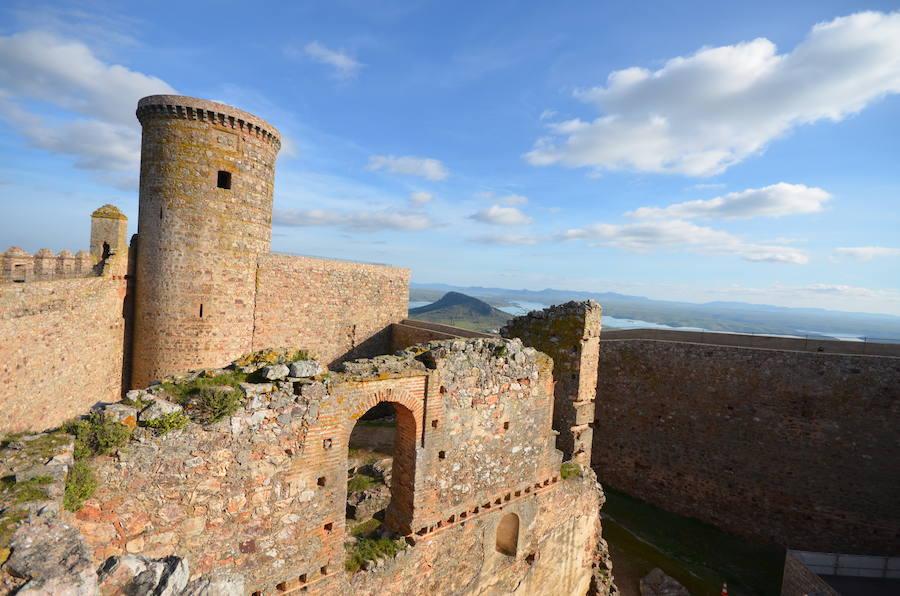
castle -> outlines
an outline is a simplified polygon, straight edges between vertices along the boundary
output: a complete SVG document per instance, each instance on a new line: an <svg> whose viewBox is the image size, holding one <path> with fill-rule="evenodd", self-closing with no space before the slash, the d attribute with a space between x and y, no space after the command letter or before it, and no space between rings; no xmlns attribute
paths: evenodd
<svg viewBox="0 0 900 596"><path fill-rule="evenodd" d="M3 472L16 487L41 479L40 494L4 506L0 526L11 529L0 584L25 594L134 592L148 578L134 569L152 569L159 593L213 594L224 580L232 594L580 594L609 592L612 579L598 514L604 498L589 466L601 312L595 303L571 303L510 325L504 339L406 320L409 272L404 269L270 253L274 167L280 141L276 128L253 115L222 104L180 96L150 96L139 101L137 115L143 128L138 235L128 244L125 217L110 205L92 214L90 253L79 253L72 266L68 254L31 256L16 247L5 252L0 293L1 431L18 433L4 443ZM398 551L356 572L344 571L345 545L354 543L346 519L349 438L358 419L380 402L393 405L396 417L390 501L382 522ZM103 447L52 429L91 410L94 415L81 424L116 430L126 443ZM97 487L71 507L72 467L87 466ZM237 397L234 406L221 415L191 399ZM55 544L66 544L65 565L48 566Z"/></svg>
<svg viewBox="0 0 900 596"><path fill-rule="evenodd" d="M749 344L747 336L698 337L690 332L606 332L600 341L600 306L589 302L555 306L512 320L498 337L407 319L409 271L399 268L270 253L273 183L280 134L269 123L233 107L188 97L154 96L140 100L137 112L143 131L138 234L129 242L124 214L108 204L92 213L89 251L28 254L16 246L4 252L0 284L0 431L14 434L0 446L0 475L16 479L0 504L0 586L36 596L76 589L85 594L134 591L135 569L152 571L156 589L185 594L239 593L260 594L605 594L611 590L611 562L599 528L603 498L594 470L613 486L664 508L702 519L737 533L798 550L897 557L900 534L896 426L900 405L900 368L896 346L872 346L862 355L853 344L770 338ZM372 406L388 403L396 410L393 474L383 525L404 548L355 572L344 571L345 545L355 539L345 516L349 445L358 421ZM53 429L91 410L93 420L127 429L127 445L75 461L75 439ZM200 416L167 434L158 430L196 405L170 401L202 387L241 399L225 416ZM98 486L75 510L62 510L59 503L78 462L88 461ZM37 563L54 555L53 544L68 545L59 555L76 562L61 569Z"/></svg>

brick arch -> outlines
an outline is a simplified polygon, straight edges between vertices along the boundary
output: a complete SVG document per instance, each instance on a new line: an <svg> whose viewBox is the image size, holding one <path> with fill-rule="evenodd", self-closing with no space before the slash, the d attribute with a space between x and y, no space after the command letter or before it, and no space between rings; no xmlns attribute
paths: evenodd
<svg viewBox="0 0 900 596"><path fill-rule="evenodd" d="M395 387L389 386L377 388L367 393L359 404L359 411L352 416L351 420L353 424L367 411L379 403L383 402L402 405L414 416L417 428L421 430L423 418L425 394L413 395L406 387Z"/></svg>
<svg viewBox="0 0 900 596"><path fill-rule="evenodd" d="M363 414L379 403L388 403L394 406L397 419L393 452L393 469L391 485L391 500L386 512L384 524L390 529L401 534L408 534L412 532L414 509L416 478L416 450L423 431L425 393L411 392L407 387L392 385L384 386L384 382L374 381L373 385L379 385L361 394L346 424L346 443L349 448L349 438L356 423Z"/></svg>

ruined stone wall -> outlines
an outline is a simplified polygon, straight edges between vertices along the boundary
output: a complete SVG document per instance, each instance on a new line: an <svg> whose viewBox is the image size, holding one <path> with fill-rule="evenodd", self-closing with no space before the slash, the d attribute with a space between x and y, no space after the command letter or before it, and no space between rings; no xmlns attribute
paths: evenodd
<svg viewBox="0 0 900 596"><path fill-rule="evenodd" d="M800 550L865 554L898 554L900 518L896 504L900 499L900 442L896 428L900 415L900 358L756 349L649 340L618 340L602 342L593 463L602 482L671 511L696 517L737 533Z"/></svg>
<svg viewBox="0 0 900 596"><path fill-rule="evenodd" d="M390 325L405 318L408 305L409 270L385 266L279 254L260 255L256 283L257 290L253 339L253 349L259 349L270 346L304 346L325 362L330 363L348 358L371 356L390 351Z"/></svg>
<svg viewBox="0 0 900 596"><path fill-rule="evenodd" d="M584 594L592 577L600 579L599 594L608 591L608 558L598 530L601 495L591 472L563 481L551 429L552 380L549 359L513 340L478 340L446 342L414 348L402 356L347 362L343 372L315 378L276 378L273 382L242 385L247 401L231 418L203 427L193 423L162 436L140 427L128 448L111 457L98 457L92 462L98 476L98 490L79 513L65 515L89 540L97 566L109 556L127 553L188 558L194 578L216 569L239 572L246 580L247 591L267 595L302 591L311 594L507 593L524 594ZM343 571L348 440L356 420L377 402L392 402L399 416L390 505L385 525L407 535L408 547L386 565L353 574ZM510 512L519 517L519 531L513 555L497 552L497 525Z"/></svg>
<svg viewBox="0 0 900 596"><path fill-rule="evenodd" d="M117 401L121 398L125 333L126 282L123 275L108 276L0 285L0 433L53 427L82 412L98 401Z"/></svg>
<svg viewBox="0 0 900 596"><path fill-rule="evenodd" d="M596 578L595 594L607 594L612 577L606 545L600 535L600 518L597 512L604 501L592 475L577 477L551 484L429 536L387 564L351 577L349 593L360 596L424 594L454 594L462 596L497 594L524 596L582 596L588 592L593 573ZM518 549L513 557L496 550L496 536L500 520L510 512L519 518Z"/></svg>
<svg viewBox="0 0 900 596"><path fill-rule="evenodd" d="M524 343L549 355L554 361L553 375L555 380L553 422L553 427L559 434L556 445L567 457L586 465L590 464L593 432L591 426L594 416L601 320L601 308L595 301L571 302L550 307L511 319L501 331L502 336L520 338Z"/></svg>
<svg viewBox="0 0 900 596"><path fill-rule="evenodd" d="M448 325L408 319L403 320L391 326L391 353L421 343L451 339L478 337L496 337L490 334L468 330Z"/></svg>

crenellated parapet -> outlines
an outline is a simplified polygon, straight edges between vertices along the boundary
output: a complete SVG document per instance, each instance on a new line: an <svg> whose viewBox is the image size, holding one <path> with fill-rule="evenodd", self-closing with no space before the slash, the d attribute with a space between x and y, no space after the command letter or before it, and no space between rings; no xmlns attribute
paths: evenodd
<svg viewBox="0 0 900 596"><path fill-rule="evenodd" d="M0 282L10 282L17 283L94 276L99 274L95 267L90 254L85 249L74 254L66 249L55 254L48 248L41 249L33 255L14 245L3 253L3 263L0 272Z"/></svg>
<svg viewBox="0 0 900 596"><path fill-rule="evenodd" d="M2 254L2 269L0 269L0 283L18 283L97 276L124 276L127 271L128 252L127 227L127 218L117 207L107 204L95 210L91 216L90 250L79 250L76 254L66 249L56 253L47 248L42 248L32 255L18 246L11 247Z"/></svg>
<svg viewBox="0 0 900 596"><path fill-rule="evenodd" d="M225 104L185 96L169 95L154 95L139 100L136 116L143 126L148 119L157 118L167 118L199 121L230 129L259 138L278 149L281 145L280 136L276 128L264 120L249 113Z"/></svg>

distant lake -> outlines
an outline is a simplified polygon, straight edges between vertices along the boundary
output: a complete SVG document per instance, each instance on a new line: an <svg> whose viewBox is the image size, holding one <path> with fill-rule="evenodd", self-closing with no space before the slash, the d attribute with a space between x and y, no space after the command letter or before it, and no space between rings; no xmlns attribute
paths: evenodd
<svg viewBox="0 0 900 596"><path fill-rule="evenodd" d="M430 301L410 301L408 305L408 309L412 309L417 308L428 305L434 303Z"/></svg>
<svg viewBox="0 0 900 596"><path fill-rule="evenodd" d="M547 306L546 304L540 303L524 301L512 302L512 306L498 307L498 309L507 313L514 315L520 315L525 314L533 310L541 310Z"/></svg>
<svg viewBox="0 0 900 596"><path fill-rule="evenodd" d="M622 319L606 315L602 315L602 325L622 329L637 329L641 328L662 329L666 329L688 331L711 331L707 329L696 327L686 327L672 326L633 319Z"/></svg>

